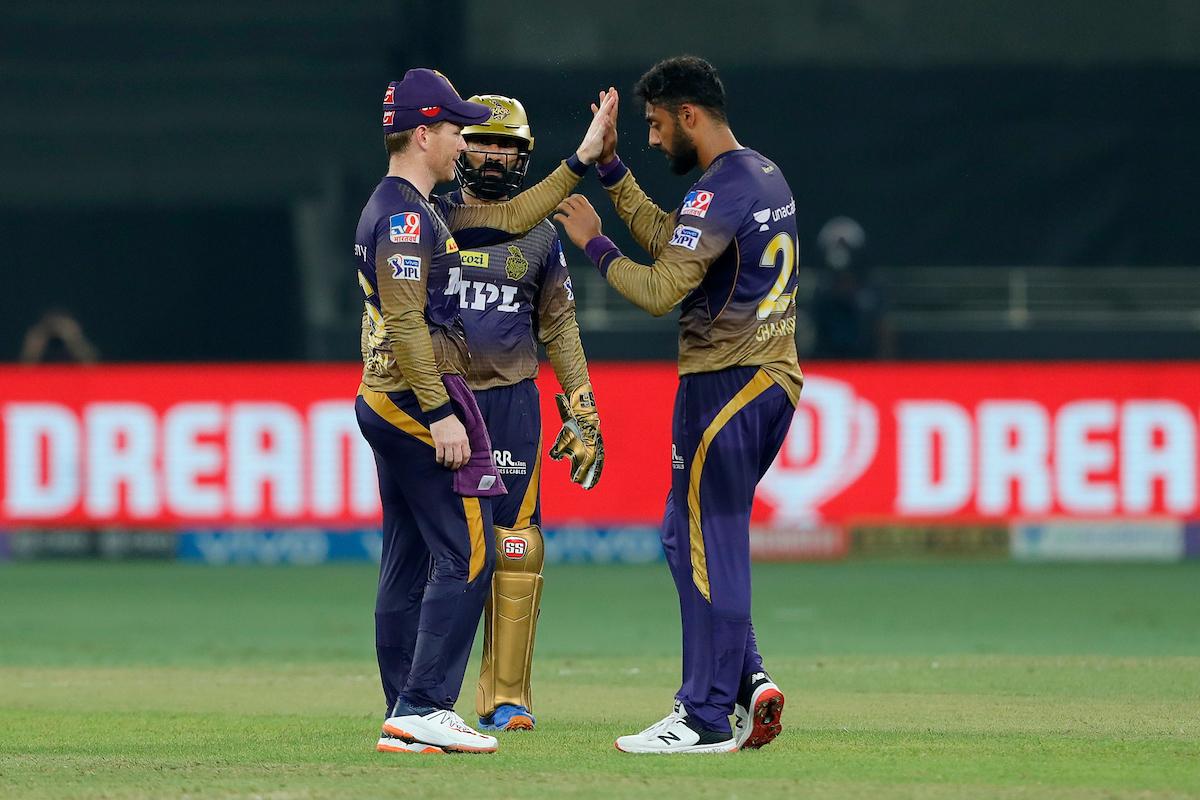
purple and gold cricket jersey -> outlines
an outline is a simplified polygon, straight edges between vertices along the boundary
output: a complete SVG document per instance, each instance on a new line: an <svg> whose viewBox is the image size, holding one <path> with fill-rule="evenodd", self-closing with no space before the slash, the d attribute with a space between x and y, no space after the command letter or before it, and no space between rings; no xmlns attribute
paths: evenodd
<svg viewBox="0 0 1200 800"><path fill-rule="evenodd" d="M790 426L803 381L795 348L797 239L794 198L778 166L752 149L736 149L717 156L673 213L656 207L619 160L603 169L601 177L623 221L655 261L647 267L625 257L607 237L595 237L585 249L612 286L633 303L658 316L681 304L678 385L672 427L672 479L660 535L679 596L683 634L683 678L677 698L705 728L724 733L747 677L763 670L751 618L750 519L756 485L778 454Z"/></svg>
<svg viewBox="0 0 1200 800"><path fill-rule="evenodd" d="M466 374L469 359L465 331L459 314L457 294L451 290L451 278L459 263L458 246L440 214L408 181L398 177L383 177L361 214L354 249L358 262L359 283L366 294L360 346L364 363L363 382L368 389L384 393L412 390L423 409L435 419L447 415L449 399L439 377L445 373ZM413 333L427 327L428 339Z"/></svg>
<svg viewBox="0 0 1200 800"><path fill-rule="evenodd" d="M673 213L660 209L645 195L630 172L620 163L601 177L619 214L628 225L636 240L656 261L649 267L625 258L610 242L598 241L588 250L611 285L631 301L655 315L663 315L680 303L679 372L684 375L742 366L760 366L797 402L802 381L795 344L798 242L793 195L778 166L752 149L743 148L718 155Z"/></svg>
<svg viewBox="0 0 1200 800"><path fill-rule="evenodd" d="M574 296L563 250L556 229L549 221L542 221L526 234L492 244L463 248L459 254L461 262L458 284L458 301L471 355L467 383L476 391L511 385L538 375L538 342L545 343L555 369L567 372L560 376L565 391L571 391L588 380L575 314ZM449 199L458 201L461 196L456 193Z"/></svg>
<svg viewBox="0 0 1200 800"><path fill-rule="evenodd" d="M538 343L543 345L561 386L567 394L590 381L576 318L574 296L563 250L555 227L545 219L523 235L489 243L478 230L465 230L458 239L475 243L459 250L461 265L453 283L458 285L458 300L471 356L467 378L491 434L497 465L509 494L493 499L496 525L519 528L540 523L541 420L535 379L539 370ZM457 220L465 208L460 191L434 199L446 210L448 220Z"/></svg>
<svg viewBox="0 0 1200 800"><path fill-rule="evenodd" d="M360 283L366 297L361 336L361 350L364 364L363 383L369 389L381 392L413 391L432 422L450 413L449 399L440 381L440 373L467 374L469 358L466 336L459 312L462 263L454 231L462 241L475 245L485 245L523 233L538 225L578 182L587 169L573 157L564 162L545 179L510 202L486 206L465 206L443 196L427 200L407 181L398 177L383 177L361 214L354 247ZM426 325L430 337L413 336Z"/></svg>

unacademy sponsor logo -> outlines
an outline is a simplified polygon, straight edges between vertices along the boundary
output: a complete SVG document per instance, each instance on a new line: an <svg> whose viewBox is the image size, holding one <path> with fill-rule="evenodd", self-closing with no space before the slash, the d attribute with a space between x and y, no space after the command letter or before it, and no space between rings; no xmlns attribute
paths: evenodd
<svg viewBox="0 0 1200 800"><path fill-rule="evenodd" d="M794 215L796 208L794 198L789 201L788 204L772 211L771 216L772 221L777 222L784 218Z"/></svg>

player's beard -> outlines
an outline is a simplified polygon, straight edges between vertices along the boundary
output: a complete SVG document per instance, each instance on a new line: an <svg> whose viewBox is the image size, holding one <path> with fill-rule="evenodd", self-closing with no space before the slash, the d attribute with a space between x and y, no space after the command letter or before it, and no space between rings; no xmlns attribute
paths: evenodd
<svg viewBox="0 0 1200 800"><path fill-rule="evenodd" d="M667 154L670 170L677 175L685 175L694 169L698 164L698 152L693 142L680 125L677 123L672 135L669 152Z"/></svg>

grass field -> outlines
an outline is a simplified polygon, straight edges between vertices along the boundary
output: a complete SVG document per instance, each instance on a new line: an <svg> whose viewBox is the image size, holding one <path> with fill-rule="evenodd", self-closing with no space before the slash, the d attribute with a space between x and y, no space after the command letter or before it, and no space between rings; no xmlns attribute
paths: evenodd
<svg viewBox="0 0 1200 800"><path fill-rule="evenodd" d="M373 752L382 702L372 653L372 567L215 568L154 564L52 563L0 566L0 797L412 797L869 798L1200 798L1200 566L1035 566L1000 563L852 562L833 565L756 566L755 620L769 667L788 695L784 734L764 750L724 756L629 756L612 749L614 736L642 728L667 712L678 678L678 613L665 567L552 567L549 573L534 674L538 731L505 735L495 756L418 757ZM470 720L474 664L459 710Z"/></svg>

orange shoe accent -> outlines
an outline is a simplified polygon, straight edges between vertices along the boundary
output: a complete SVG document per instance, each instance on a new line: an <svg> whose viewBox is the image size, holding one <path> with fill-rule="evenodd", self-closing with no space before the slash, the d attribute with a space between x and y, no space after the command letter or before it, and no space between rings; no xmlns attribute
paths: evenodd
<svg viewBox="0 0 1200 800"><path fill-rule="evenodd" d="M439 748L439 752L483 753L492 753L497 751L498 747L473 747L462 745L448 745L443 747ZM382 727L385 732L393 736L412 742L418 742L415 736L395 726L385 722ZM436 747L431 744L430 747Z"/></svg>
<svg viewBox="0 0 1200 800"><path fill-rule="evenodd" d="M407 741L417 741L416 737L409 733L395 726L385 722L382 727L384 732Z"/></svg>
<svg viewBox="0 0 1200 800"><path fill-rule="evenodd" d="M779 690L769 689L763 693L755 704L752 714L752 728L750 736L743 745L741 749L755 749L760 748L774 740L782 730L781 716L785 700L784 696Z"/></svg>
<svg viewBox="0 0 1200 800"><path fill-rule="evenodd" d="M415 750L411 748L390 746L382 743L377 743L377 751L384 752L414 754L445 754L444 750L438 747L431 745L425 745L420 749Z"/></svg>
<svg viewBox="0 0 1200 800"><path fill-rule="evenodd" d="M507 731L524 730L534 730L534 720L528 716L519 714L513 716L503 729Z"/></svg>

